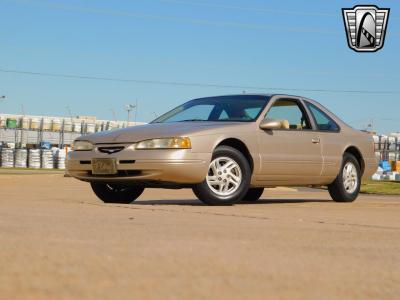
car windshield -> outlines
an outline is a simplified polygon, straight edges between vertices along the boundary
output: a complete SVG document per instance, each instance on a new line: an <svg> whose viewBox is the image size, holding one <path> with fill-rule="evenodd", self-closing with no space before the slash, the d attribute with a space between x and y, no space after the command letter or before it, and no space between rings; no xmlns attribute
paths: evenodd
<svg viewBox="0 0 400 300"><path fill-rule="evenodd" d="M174 109L158 118L150 123L190 122L188 121L215 121L222 122L226 121L241 122L250 122L256 120L268 102L269 98L268 96L245 95L240 95L236 96L225 96L215 97L196 99L188 102Z"/></svg>

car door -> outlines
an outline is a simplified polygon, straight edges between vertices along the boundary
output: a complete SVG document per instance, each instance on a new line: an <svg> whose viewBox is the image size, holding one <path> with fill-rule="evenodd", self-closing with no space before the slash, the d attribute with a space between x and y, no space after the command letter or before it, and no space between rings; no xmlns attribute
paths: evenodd
<svg viewBox="0 0 400 300"><path fill-rule="evenodd" d="M332 181L337 175L340 169L342 161L343 153L343 146L345 142L342 135L340 133L340 126L326 113L322 109L318 107L314 104L308 101L304 101L311 114L314 119L316 128L319 132L320 140L322 147L321 151L324 159L324 164L323 169L321 175L326 178L326 181Z"/></svg>
<svg viewBox="0 0 400 300"><path fill-rule="evenodd" d="M257 177L257 181L270 181L278 183L281 182L287 184L316 184L323 168L323 161L319 133L314 130L312 120L300 99L286 98L282 98L274 100L265 116L266 119L270 119L281 120L282 128L271 130L258 129L258 142L261 161L260 173Z"/></svg>

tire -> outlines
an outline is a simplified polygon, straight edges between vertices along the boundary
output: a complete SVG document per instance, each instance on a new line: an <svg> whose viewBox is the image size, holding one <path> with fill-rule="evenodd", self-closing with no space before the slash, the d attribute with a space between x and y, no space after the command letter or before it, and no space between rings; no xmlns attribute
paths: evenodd
<svg viewBox="0 0 400 300"><path fill-rule="evenodd" d="M242 153L234 148L227 146L220 146L214 151L207 176L203 182L194 186L193 191L200 201L209 205L231 205L241 201L246 194L249 188L251 176L251 169L249 163Z"/></svg>
<svg viewBox="0 0 400 300"><path fill-rule="evenodd" d="M360 190L361 184L361 171L360 166L356 158L352 154L344 153L342 165L339 173L337 177L333 183L328 186L328 190L333 200L337 202L351 202L355 201L358 196ZM346 179L348 180L346 184Z"/></svg>
<svg viewBox="0 0 400 300"><path fill-rule="evenodd" d="M255 202L259 200L262 195L264 191L264 188L250 188L247 193L242 200L242 202Z"/></svg>
<svg viewBox="0 0 400 300"><path fill-rule="evenodd" d="M102 200L105 203L113 203L128 204L132 202L138 198L144 191L144 187L136 186L125 186L112 184L92 182L91 185L92 189L98 198Z"/></svg>

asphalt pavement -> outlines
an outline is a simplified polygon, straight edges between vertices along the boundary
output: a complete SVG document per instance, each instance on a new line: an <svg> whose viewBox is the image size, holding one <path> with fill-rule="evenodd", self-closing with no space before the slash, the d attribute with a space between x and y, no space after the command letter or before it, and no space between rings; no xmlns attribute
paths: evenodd
<svg viewBox="0 0 400 300"><path fill-rule="evenodd" d="M0 178L0 299L400 299L400 197L362 195L355 203L346 204L333 202L326 191L320 190L278 188L265 190L262 200L254 204L245 203L226 207L210 207L201 204L190 190L163 190L149 189L136 201L130 205L104 204L93 195L88 184L69 178L64 178L62 174L20 175L3 174Z"/></svg>

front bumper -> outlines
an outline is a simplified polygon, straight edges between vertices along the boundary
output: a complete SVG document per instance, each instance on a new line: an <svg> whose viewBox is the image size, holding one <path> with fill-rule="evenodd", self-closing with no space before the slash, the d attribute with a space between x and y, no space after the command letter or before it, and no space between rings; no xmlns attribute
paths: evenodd
<svg viewBox="0 0 400 300"><path fill-rule="evenodd" d="M205 179L211 159L212 153L193 153L191 149L145 150L131 150L126 148L118 153L110 154L106 154L99 151L97 147L91 151L73 151L69 153L66 165L68 174L80 180L90 182L98 181L109 182L141 182L145 183L150 182L161 182L183 184L196 184L201 182ZM91 160L94 158L116 158L118 174L112 175L96 175L92 174Z"/></svg>

